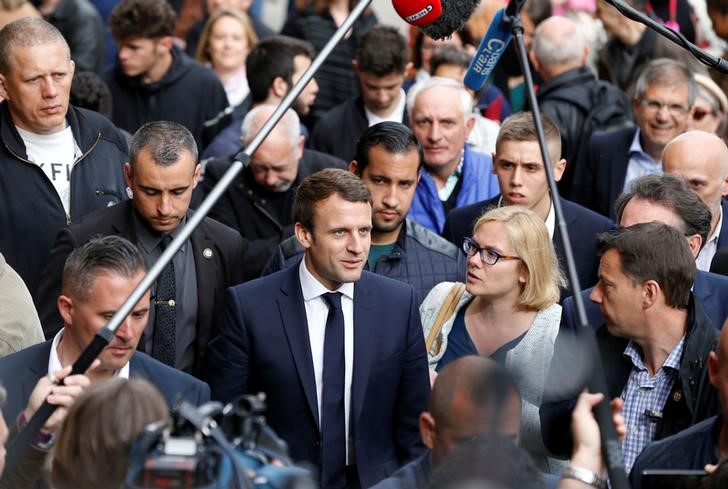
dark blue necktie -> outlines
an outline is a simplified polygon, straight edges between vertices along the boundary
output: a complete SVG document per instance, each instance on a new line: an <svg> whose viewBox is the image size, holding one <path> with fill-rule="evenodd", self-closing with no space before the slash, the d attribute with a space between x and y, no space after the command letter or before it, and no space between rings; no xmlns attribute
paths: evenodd
<svg viewBox="0 0 728 489"><path fill-rule="evenodd" d="M153 357L171 367L175 367L176 339L176 295L174 260L170 260L158 278L156 285L155 316L152 353ZM163 252L172 240L171 235L165 235L159 246Z"/></svg>
<svg viewBox="0 0 728 489"><path fill-rule="evenodd" d="M346 486L345 468L346 464L346 443L344 395L345 391L344 323L340 293L327 293L322 295L323 300L328 304L329 310L326 323L324 346L321 426L322 446L322 486L326 489L340 489Z"/></svg>

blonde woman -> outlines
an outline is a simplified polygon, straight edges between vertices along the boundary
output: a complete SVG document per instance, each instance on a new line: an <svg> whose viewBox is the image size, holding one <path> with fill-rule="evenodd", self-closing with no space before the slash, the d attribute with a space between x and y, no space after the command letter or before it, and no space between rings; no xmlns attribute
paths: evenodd
<svg viewBox="0 0 728 489"><path fill-rule="evenodd" d="M233 106L239 105L249 93L245 64L249 51L258 40L251 22L247 14L238 10L226 8L221 8L209 17L202 31L196 54L196 58L199 63L210 66L218 76L225 89L229 104Z"/></svg>
<svg viewBox="0 0 728 489"><path fill-rule="evenodd" d="M564 280L554 249L543 220L530 210L515 205L490 210L476 222L472 237L464 240L463 249L467 256L467 279L464 291L457 301L453 312L440 323L439 331L432 331L436 319L448 299L452 299L453 283L447 282L436 285L420 306L425 338L432 336L432 344L428 352L429 366L437 371L450 361L465 355L477 354L491 358L502 364L514 375L522 395L521 445L530 452L541 469L552 472L558 471L561 465L546 457L547 452L541 441L538 410L560 320L561 306L557 303Z"/></svg>

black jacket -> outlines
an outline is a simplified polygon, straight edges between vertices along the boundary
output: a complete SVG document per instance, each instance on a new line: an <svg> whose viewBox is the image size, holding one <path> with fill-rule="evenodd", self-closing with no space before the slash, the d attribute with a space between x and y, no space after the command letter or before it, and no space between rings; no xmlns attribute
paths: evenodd
<svg viewBox="0 0 728 489"><path fill-rule="evenodd" d="M579 151L584 132L590 130L584 126L587 117L596 104L592 95L599 85L603 85L612 93L611 98L618 102L625 114L625 118L631 114L631 110L628 100L621 90L605 81L597 80L591 69L584 67L579 67L564 73L540 85L538 93L538 102L541 109L557 126L560 130L562 143L562 155L567 161L566 169L559 183L559 192L563 197L572 198L571 187L576 167L583 164ZM585 153L590 133L584 139L582 153Z"/></svg>
<svg viewBox="0 0 728 489"><path fill-rule="evenodd" d="M381 257L372 271L390 278L410 284L415 288L419 305L436 284L444 281L453 282L458 281L463 282L465 278L465 257L456 247L435 233L410 219L406 219L393 250L390 254ZM264 269L262 275L268 275L282 269L298 264L305 251L295 237L291 237L281 243L276 252Z"/></svg>
<svg viewBox="0 0 728 489"><path fill-rule="evenodd" d="M195 264L195 273L197 281L197 328L195 338L195 357L193 373L200 374L207 345L214 335L217 318L223 309L225 289L242 281L244 270L242 240L237 232L209 218L205 218L189 237ZM39 288L38 309L46 338L51 339L63 325L56 302L61 290L61 277L65 260L72 251L96 236L118 235L136 243L136 235L133 218L133 204L131 200L118 205L91 213L79 222L60 230L51 254L43 273L43 278Z"/></svg>
<svg viewBox="0 0 728 489"><path fill-rule="evenodd" d="M369 126L369 124L361 95L346 101L334 107L323 115L318 121L308 141L308 146L319 151L330 154L345 161L351 161L354 157L357 143L361 135ZM401 123L408 124L408 118L405 110Z"/></svg>
<svg viewBox="0 0 728 489"><path fill-rule="evenodd" d="M201 151L228 122L228 117L217 121L216 116L228 106L227 96L219 79L213 71L196 63L175 45L172 49L173 61L168 71L159 81L147 84L143 83L140 77L128 77L119 65L106 73L105 78L113 97L113 112L112 119L117 126L128 131L132 134L145 123L160 120L168 120L182 124L193 134ZM216 120L215 124L207 126L205 121Z"/></svg>
<svg viewBox="0 0 728 489"><path fill-rule="evenodd" d="M122 133L105 118L94 112L69 106L67 116L75 141L82 153L73 166L70 179L71 189L70 217L68 216L54 187L41 168L28 160L25 145L17 131L8 110L7 103L0 103L0 137L2 144L0 151L0 252L24 280L31 294L35 298L43 266L51 250L53 242L59 230L67 224L94 210L112 205L127 198L125 181L123 175L123 166L128 157L127 143Z"/></svg>
<svg viewBox="0 0 728 489"><path fill-rule="evenodd" d="M720 412L720 407L717 392L710 383L708 377L708 353L716 348L718 331L714 328L701 303L691 293L688 309L687 330L680 370L663 409L663 418L658 423L655 441L676 433ZM577 366L584 365L584 342L574 344L572 332L560 331L554 346L554 354L540 410L541 426L544 443L551 452L558 455L568 455L571 451L572 440L570 432L571 412L582 386L573 381L575 372L589 370ZM620 396L628 380L632 367L631 361L623 355L629 340L612 336L603 325L596 333L596 339L601 357L607 388L606 396L610 399Z"/></svg>
<svg viewBox="0 0 728 489"><path fill-rule="evenodd" d="M92 71L98 74L102 72L105 56L106 39L105 34L105 26L100 14L93 4L88 0L62 0L46 20L56 27L67 41L71 51L71 56L75 64L75 72L86 71Z"/></svg>
<svg viewBox="0 0 728 489"><path fill-rule="evenodd" d="M284 209L274 207L267 197L268 192L256 183L250 168L244 168L213 207L209 216L238 231L247 243L245 258L247 274L245 279L256 278L280 242L293 234L293 225L291 212L293 199L298 186L305 177L322 169L331 167L344 169L346 165L343 161L312 150L304 149L299 165L297 178L290 188L283 194L272 196L288 200L283 205ZM198 187L201 193L206 196L218 182L232 164L233 156L212 159L206 166L202 185Z"/></svg>

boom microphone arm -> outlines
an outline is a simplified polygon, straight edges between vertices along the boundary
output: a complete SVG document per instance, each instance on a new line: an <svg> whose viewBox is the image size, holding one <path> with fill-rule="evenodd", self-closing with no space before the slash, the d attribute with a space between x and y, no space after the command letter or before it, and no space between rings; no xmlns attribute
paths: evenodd
<svg viewBox="0 0 728 489"><path fill-rule="evenodd" d="M253 154L290 107L306 86L337 44L369 6L373 0L361 0L322 49L305 72L278 106L245 149L236 155L232 164L195 212L191 214L177 236L170 244L110 320L106 326L100 330L73 365L72 374L84 373L102 350L108 345L116 330L155 281L176 253L210 211L213 206L248 162ZM31 441L57 407L45 401L19 433L9 448L7 453L5 473L9 473L13 466L30 445Z"/></svg>
<svg viewBox="0 0 728 489"><path fill-rule="evenodd" d="M517 50L524 78L529 102L531 106L551 196L566 261L568 278L571 284L578 319L581 326L577 331L581 339L580 346L588 349L593 360L593 367L587 384L591 392L604 394L606 398L595 407L595 416L599 425L603 454L607 467L612 489L629 489L629 484L625 470L622 454L616 431L612 422L612 414L608 399L605 377L594 330L588 325L568 230L565 221L541 120L540 113L523 37L524 30L519 14L526 0L510 0L503 17L504 21L511 24L511 30L517 44Z"/></svg>
<svg viewBox="0 0 728 489"><path fill-rule="evenodd" d="M713 55L698 47L689 41L680 33L658 22L649 16L635 9L621 0L603 0L618 10L621 14L630 19L640 23L655 31L664 37L688 51L699 61L711 68L715 69L721 73L728 74L728 61L722 58Z"/></svg>

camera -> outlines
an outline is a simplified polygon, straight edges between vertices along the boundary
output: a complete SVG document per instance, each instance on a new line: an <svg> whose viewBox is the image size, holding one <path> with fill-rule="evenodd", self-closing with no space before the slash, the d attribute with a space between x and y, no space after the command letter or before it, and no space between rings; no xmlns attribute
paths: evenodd
<svg viewBox="0 0 728 489"><path fill-rule="evenodd" d="M311 489L316 487L308 469L293 464L289 458L286 443L267 426L265 418L265 395L244 395L226 405L216 402L207 403L198 408L184 401L176 405L169 421L150 424L134 443L130 456L130 466L126 480L126 489L164 488L169 489L238 489L246 488L287 489Z"/></svg>

